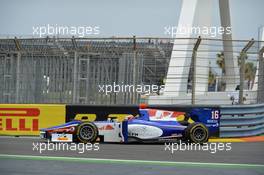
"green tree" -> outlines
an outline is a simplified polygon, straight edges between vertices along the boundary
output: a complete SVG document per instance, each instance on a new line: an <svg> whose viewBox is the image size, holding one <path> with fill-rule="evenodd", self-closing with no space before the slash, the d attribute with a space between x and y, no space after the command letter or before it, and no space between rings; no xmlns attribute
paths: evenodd
<svg viewBox="0 0 264 175"><path fill-rule="evenodd" d="M208 82L209 86L211 86L215 84L216 82L216 76L213 72L211 66L209 69L209 75Z"/></svg>

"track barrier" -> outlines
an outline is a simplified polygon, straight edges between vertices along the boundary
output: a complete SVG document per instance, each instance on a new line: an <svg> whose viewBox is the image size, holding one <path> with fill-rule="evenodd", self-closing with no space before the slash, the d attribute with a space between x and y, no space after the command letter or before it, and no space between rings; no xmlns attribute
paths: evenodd
<svg viewBox="0 0 264 175"><path fill-rule="evenodd" d="M259 135L264 133L264 104L259 104L255 105L243 105L225 106L221 106L220 109L221 114L220 127L220 137L242 137Z"/></svg>

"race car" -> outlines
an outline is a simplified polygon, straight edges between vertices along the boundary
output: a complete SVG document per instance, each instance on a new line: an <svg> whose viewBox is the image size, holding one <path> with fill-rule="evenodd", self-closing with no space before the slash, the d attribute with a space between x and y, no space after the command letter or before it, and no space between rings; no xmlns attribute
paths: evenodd
<svg viewBox="0 0 264 175"><path fill-rule="evenodd" d="M78 120L71 121L62 125L52 127L39 130L41 139L47 139L53 142L81 142L85 143L98 141L103 142L120 142L124 143L133 142L166 142L175 141L181 139L189 142L198 143L202 143L207 142L209 137L217 135L219 131L219 111L206 108L200 108L194 109L188 113L184 112L162 110L156 109L139 109L139 115L135 117L129 114L122 122L110 118L105 121L93 121L93 122Z"/></svg>

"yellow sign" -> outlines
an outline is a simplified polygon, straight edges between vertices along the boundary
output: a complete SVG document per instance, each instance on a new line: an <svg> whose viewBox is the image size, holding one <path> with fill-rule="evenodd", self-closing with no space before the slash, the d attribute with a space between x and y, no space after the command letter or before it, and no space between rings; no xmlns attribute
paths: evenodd
<svg viewBox="0 0 264 175"><path fill-rule="evenodd" d="M90 121L91 122L96 120L96 114L76 114L75 119L74 117L75 120Z"/></svg>
<svg viewBox="0 0 264 175"><path fill-rule="evenodd" d="M74 119L76 120L89 121L91 122L96 120L97 116L96 114L76 114ZM106 117L108 118L115 119L117 119L118 122L122 122L125 118L126 120L127 115L128 116L132 114L110 114Z"/></svg>
<svg viewBox="0 0 264 175"><path fill-rule="evenodd" d="M127 118L127 116L131 116L131 114L109 114L108 117L109 118L117 119L119 123L120 122L121 122Z"/></svg>
<svg viewBox="0 0 264 175"><path fill-rule="evenodd" d="M0 135L39 135L39 128L45 128L65 123L65 105L56 105L36 104L0 104Z"/></svg>

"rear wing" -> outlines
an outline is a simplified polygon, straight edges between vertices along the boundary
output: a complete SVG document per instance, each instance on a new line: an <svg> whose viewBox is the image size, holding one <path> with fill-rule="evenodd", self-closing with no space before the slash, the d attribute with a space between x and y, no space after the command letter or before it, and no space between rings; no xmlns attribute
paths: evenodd
<svg viewBox="0 0 264 175"><path fill-rule="evenodd" d="M196 107L198 108L194 108L189 112L190 116L193 121L202 123L208 128L210 137L219 137L220 117L221 119L220 109L218 108L210 108Z"/></svg>

